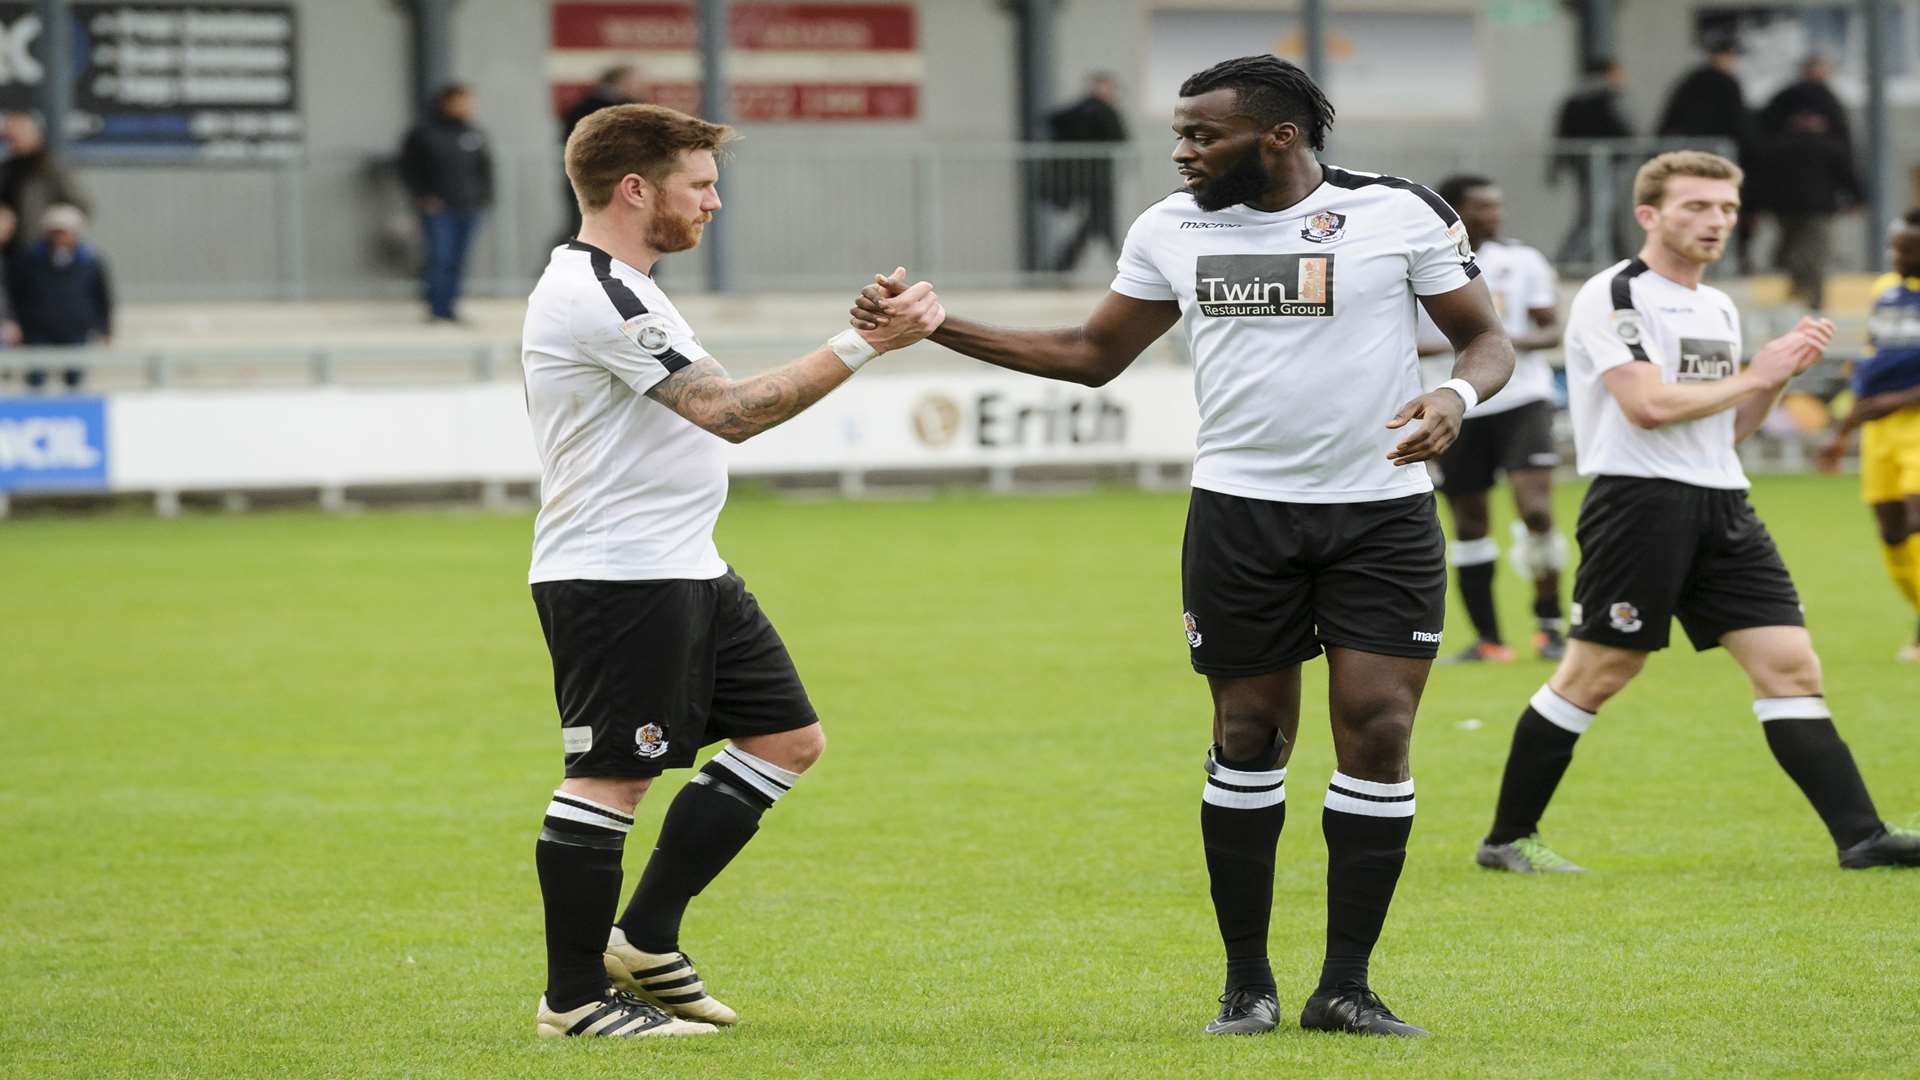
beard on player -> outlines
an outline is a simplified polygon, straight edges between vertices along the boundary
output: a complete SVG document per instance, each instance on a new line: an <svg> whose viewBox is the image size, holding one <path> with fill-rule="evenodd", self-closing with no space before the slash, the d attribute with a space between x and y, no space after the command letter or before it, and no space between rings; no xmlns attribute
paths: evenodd
<svg viewBox="0 0 1920 1080"><path fill-rule="evenodd" d="M1192 188L1193 198L1200 209L1211 212L1246 203L1262 196L1273 186L1273 177L1261 158L1258 145L1254 143L1219 175L1204 179Z"/></svg>
<svg viewBox="0 0 1920 1080"><path fill-rule="evenodd" d="M712 214L703 213L692 219L657 217L648 225L647 242L654 250L663 254L690 250L698 244L701 237L704 224L711 220Z"/></svg>

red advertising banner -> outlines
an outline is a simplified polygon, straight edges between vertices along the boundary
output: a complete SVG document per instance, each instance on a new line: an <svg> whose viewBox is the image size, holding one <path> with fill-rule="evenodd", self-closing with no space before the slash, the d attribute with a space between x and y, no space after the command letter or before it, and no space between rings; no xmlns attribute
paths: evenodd
<svg viewBox="0 0 1920 1080"><path fill-rule="evenodd" d="M728 71L734 119L751 122L810 121L901 121L916 119L922 70L914 6L903 3L837 4L737 3L730 6ZM700 76L695 15L691 3L642 3L557 0L552 4L549 74L556 110L564 110L605 68L630 63L639 69L647 100L690 111L698 108Z"/></svg>

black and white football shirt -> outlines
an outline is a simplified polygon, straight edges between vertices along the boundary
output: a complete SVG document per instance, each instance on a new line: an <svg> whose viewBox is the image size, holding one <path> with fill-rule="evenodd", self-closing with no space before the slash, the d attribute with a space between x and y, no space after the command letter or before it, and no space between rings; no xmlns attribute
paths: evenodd
<svg viewBox="0 0 1920 1080"><path fill-rule="evenodd" d="M1422 393L1415 343L1415 297L1449 292L1467 285L1478 273L1459 217L1435 193L1405 179L1323 166L1323 182L1300 203L1271 214L1242 205L1214 212L1202 211L1184 190L1145 210L1129 230L1111 289L1130 298L1179 302L1194 361L1200 424L1192 484L1224 494L1284 502L1334 503L1384 500L1433 490L1425 465L1393 466L1387 455L1407 432L1383 427L1401 405Z"/></svg>
<svg viewBox="0 0 1920 1080"><path fill-rule="evenodd" d="M1637 258L1617 263L1589 279L1574 297L1568 317L1565 344L1570 413L1574 428L1578 473L1667 479L1709 488L1744 489L1750 485L1735 450L1735 409L1646 431L1633 425L1605 385L1604 372L1626 363L1654 364L1665 383L1707 382L1725 378L1741 370L1742 338L1736 306L1724 292L1705 284L1693 288L1660 276Z"/></svg>
<svg viewBox="0 0 1920 1080"><path fill-rule="evenodd" d="M555 249L530 298L521 341L527 405L542 469L542 504L535 523L530 581L587 580L713 579L727 573L711 536L725 499L728 485L724 442L645 394L673 372L709 355L651 277L593 247L575 241Z"/></svg>

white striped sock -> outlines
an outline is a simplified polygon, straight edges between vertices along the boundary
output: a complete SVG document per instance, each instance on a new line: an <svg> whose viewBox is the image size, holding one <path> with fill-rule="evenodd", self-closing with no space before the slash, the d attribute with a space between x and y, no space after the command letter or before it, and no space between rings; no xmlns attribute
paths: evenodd
<svg viewBox="0 0 1920 1080"><path fill-rule="evenodd" d="M799 778L800 774L780 767L729 744L711 760L748 785L771 802L776 801L789 790Z"/></svg>
<svg viewBox="0 0 1920 1080"><path fill-rule="evenodd" d="M1488 564L1498 560L1500 550L1497 541L1490 537L1467 541L1457 541L1447 547L1448 563L1457 567Z"/></svg>
<svg viewBox="0 0 1920 1080"><path fill-rule="evenodd" d="M1581 709L1561 696L1544 684L1529 701L1529 706L1552 724L1576 735L1584 733L1595 719L1596 714Z"/></svg>
<svg viewBox="0 0 1920 1080"><path fill-rule="evenodd" d="M1285 803L1285 768L1261 771L1246 771L1231 769L1209 757L1205 767L1208 775L1203 791L1203 803L1229 809L1262 809Z"/></svg>
<svg viewBox="0 0 1920 1080"><path fill-rule="evenodd" d="M1354 778L1337 771L1332 776L1325 798L1325 808L1340 812L1371 817L1411 817L1415 814L1414 784L1412 779L1396 783L1385 783Z"/></svg>
<svg viewBox="0 0 1920 1080"><path fill-rule="evenodd" d="M545 816L592 825L621 834L629 832L633 824L632 817L613 808L570 792L556 789Z"/></svg>
<svg viewBox="0 0 1920 1080"><path fill-rule="evenodd" d="M1761 723L1784 719L1823 719L1831 717L1831 712L1823 696L1811 696L1768 698L1756 699L1753 704L1753 711Z"/></svg>

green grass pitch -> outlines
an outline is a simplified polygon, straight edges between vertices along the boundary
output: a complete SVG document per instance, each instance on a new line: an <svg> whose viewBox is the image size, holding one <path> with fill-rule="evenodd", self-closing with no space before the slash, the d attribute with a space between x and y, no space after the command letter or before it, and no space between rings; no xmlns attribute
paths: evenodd
<svg viewBox="0 0 1920 1080"><path fill-rule="evenodd" d="M0 524L0 1074L23 1077L1160 1076L1920 1075L1920 873L1839 873L1825 831L1767 754L1738 671L1722 655L1669 651L1595 723L1546 822L1549 839L1595 872L1571 881L1503 878L1473 866L1513 720L1547 668L1436 669L1414 736L1420 807L1408 867L1374 966L1375 986L1399 1013L1437 1033L1419 1044L1280 1032L1241 1041L1201 1036L1219 990L1219 958L1196 831L1208 713L1204 684L1187 669L1176 582L1184 497L1113 491L1088 496L809 503L741 496L722 519L721 544L787 636L829 729L829 752L688 917L683 942L745 1023L717 1037L666 1044L536 1043L531 1014L543 980L533 838L560 761L545 655L523 579L530 520L459 512L42 519ZM1839 722L1890 820L1920 812L1920 671L1890 662L1912 620L1883 578L1866 513L1848 480L1766 479L1754 492L1802 585ZM1318 970L1324 905L1319 799L1330 768L1322 666L1313 666L1279 862L1272 952L1286 1010L1299 1008ZM644 802L627 860L631 885L681 773ZM1526 628L1524 584L1503 567L1499 587L1509 630ZM1465 642L1457 609L1446 647Z"/></svg>

